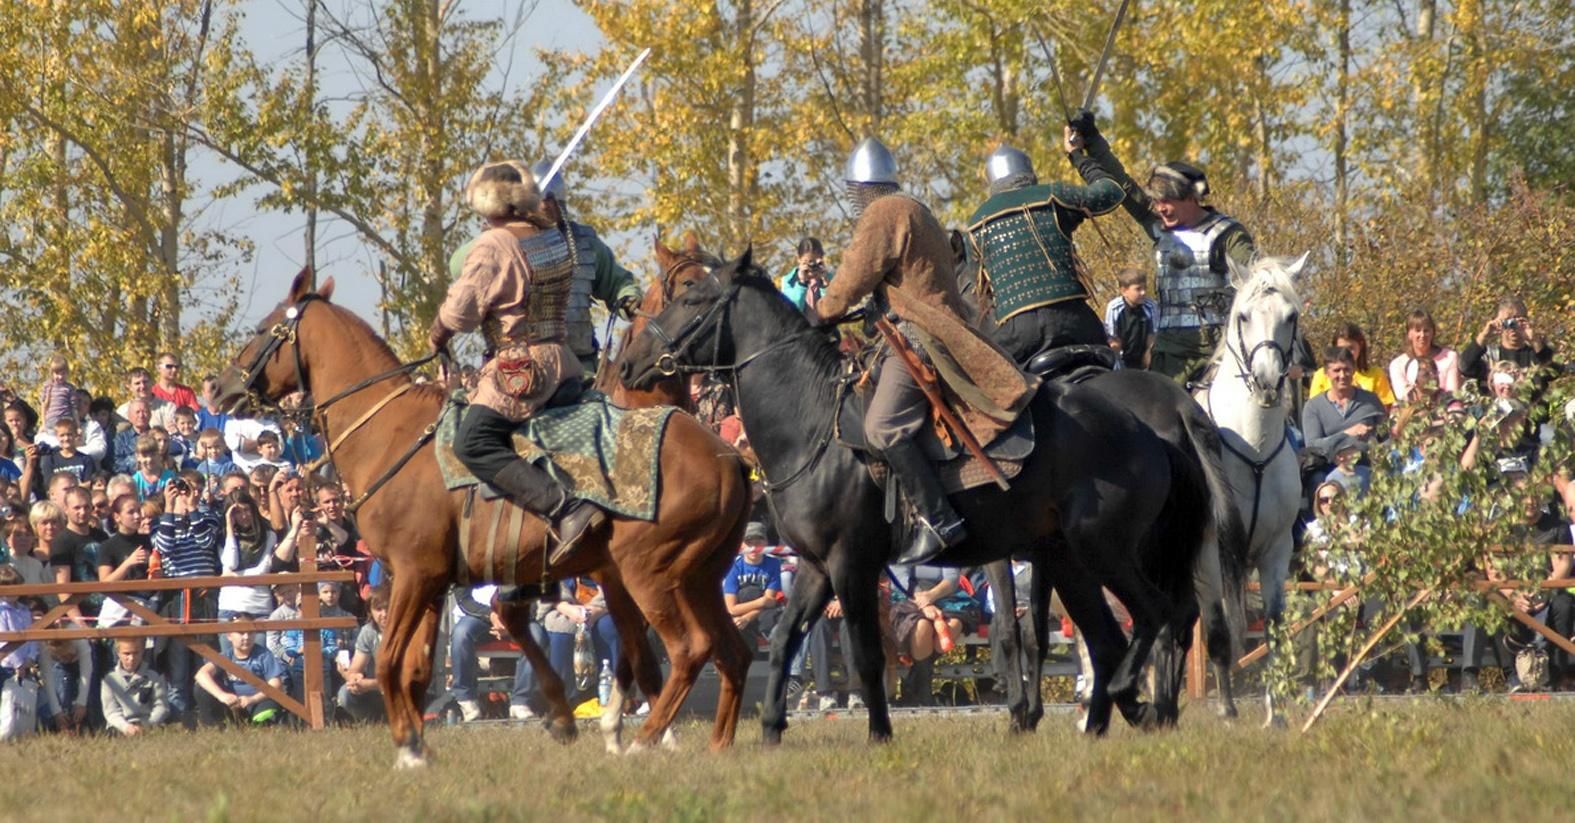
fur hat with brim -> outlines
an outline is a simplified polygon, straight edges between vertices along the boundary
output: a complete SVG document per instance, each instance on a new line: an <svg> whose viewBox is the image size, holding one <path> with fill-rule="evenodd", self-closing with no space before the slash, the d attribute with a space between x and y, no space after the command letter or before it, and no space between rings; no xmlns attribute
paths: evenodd
<svg viewBox="0 0 1575 823"><path fill-rule="evenodd" d="M466 201L473 210L484 218L495 219L521 218L539 209L541 196L536 179L527 166L519 161L506 160L484 165L473 174L465 189Z"/></svg>

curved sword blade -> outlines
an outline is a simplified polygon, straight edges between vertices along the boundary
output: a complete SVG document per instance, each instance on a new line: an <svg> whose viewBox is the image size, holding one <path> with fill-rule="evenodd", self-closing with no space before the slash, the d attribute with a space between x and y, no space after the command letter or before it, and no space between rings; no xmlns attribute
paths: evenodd
<svg viewBox="0 0 1575 823"><path fill-rule="evenodd" d="M651 52L651 48L645 48L635 59L604 95L585 120L559 155L554 161L546 175L538 183L539 190L545 191L559 173L566 162L582 141L592 126L609 106L629 79Z"/></svg>
<svg viewBox="0 0 1575 823"><path fill-rule="evenodd" d="M1082 108L1086 110L1091 110L1096 98L1101 81L1113 51L1116 37L1130 4L1130 0L1122 0L1108 33L1099 62L1096 66L1085 95Z"/></svg>

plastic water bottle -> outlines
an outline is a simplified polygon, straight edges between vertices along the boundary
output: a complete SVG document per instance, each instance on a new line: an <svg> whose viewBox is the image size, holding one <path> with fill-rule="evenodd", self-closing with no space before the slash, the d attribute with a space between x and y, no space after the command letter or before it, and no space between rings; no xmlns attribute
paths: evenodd
<svg viewBox="0 0 1575 823"><path fill-rule="evenodd" d="M598 684L598 700L601 706L606 706L610 703L612 688L613 676L610 660L602 659Z"/></svg>

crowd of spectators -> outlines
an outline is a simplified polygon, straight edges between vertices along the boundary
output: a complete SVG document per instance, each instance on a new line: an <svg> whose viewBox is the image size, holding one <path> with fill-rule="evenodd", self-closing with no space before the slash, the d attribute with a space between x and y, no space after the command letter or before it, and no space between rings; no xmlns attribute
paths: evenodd
<svg viewBox="0 0 1575 823"><path fill-rule="evenodd" d="M320 443L288 419L231 417L214 409L215 378L203 379L201 395L179 381L180 359L169 352L157 357L158 380L142 367L126 372L125 401L93 396L71 384L69 365L62 356L50 359L48 378L32 398L11 388L0 389L5 424L0 435L0 629L32 629L66 594L10 597L3 592L9 584L59 584L218 576L242 578L305 568L347 568L356 572L356 583L319 585L322 616L354 616L359 630L321 630L328 704L345 720L371 720L382 713L374 665L387 596L373 585L381 575L342 506L343 490L311 464L321 453ZM23 643L0 660L0 683L30 684L39 729L67 733L102 731L131 735L160 724L270 724L289 717L265 693L211 662L203 662L181 642L160 640L51 640ZM299 588L238 583L209 590L134 593L130 599L172 621L213 624L222 655L298 700L304 688L302 632L224 632L224 623L298 616ZM73 603L57 626L111 628L144 620L115 599L90 594Z"/></svg>

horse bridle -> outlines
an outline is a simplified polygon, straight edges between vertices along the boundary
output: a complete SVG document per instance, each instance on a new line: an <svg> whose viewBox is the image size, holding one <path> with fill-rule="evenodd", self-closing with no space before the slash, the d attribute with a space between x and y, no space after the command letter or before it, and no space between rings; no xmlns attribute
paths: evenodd
<svg viewBox="0 0 1575 823"><path fill-rule="evenodd" d="M721 341L729 324L730 308L740 289L737 282L723 288L713 272L708 272L708 277L724 290L710 308L687 321L676 334L668 335L657 318L652 317L645 328L661 340L663 349L654 366L665 377L679 374L722 373L736 387L738 373L746 366L805 337L821 334L821 330L815 327L779 339L731 365L719 365ZM768 494L783 489L802 477L818 463L835 434L835 426L842 395L848 385L846 380L840 381L826 421L816 438L810 453L802 464L780 481L765 480L763 487ZM709 365L687 364L678 360L684 341L701 329L716 315L720 316L714 336L712 360Z"/></svg>
<svg viewBox="0 0 1575 823"><path fill-rule="evenodd" d="M327 301L320 295L313 293L304 296L285 310L285 319L266 330L258 329L258 335L267 335L268 339L253 357L248 366L240 370L242 389L250 403L259 408L272 409L302 421L302 428L309 432L320 432L324 438L324 454L301 468L304 475L315 471L326 463L337 477L342 477L334 460L334 451L389 403L409 390L415 384L405 383L391 391L335 438L329 439L326 411L334 404L378 383L410 373L447 354L442 350L364 379L336 393L320 403L310 402L298 338L298 328L307 307L317 301ZM309 399L297 408L286 410L262 398L255 388L266 364L287 341L291 345L298 390ZM360 495L346 505L346 512L353 514L377 491L394 477L435 435L440 419L428 425L414 443Z"/></svg>
<svg viewBox="0 0 1575 823"><path fill-rule="evenodd" d="M1251 367L1254 359L1261 350L1267 349L1280 356L1280 371L1272 391L1277 393L1283 388L1291 365L1292 352L1296 343L1299 320L1299 313L1293 313L1291 319L1290 346L1282 347L1277 340L1277 336L1272 336L1260 341L1248 350L1246 344L1244 330L1244 320L1240 314L1235 314L1233 329L1236 334L1236 345L1229 347L1240 369L1239 376L1245 380L1251 390L1261 393L1267 393L1269 389L1259 382Z"/></svg>

